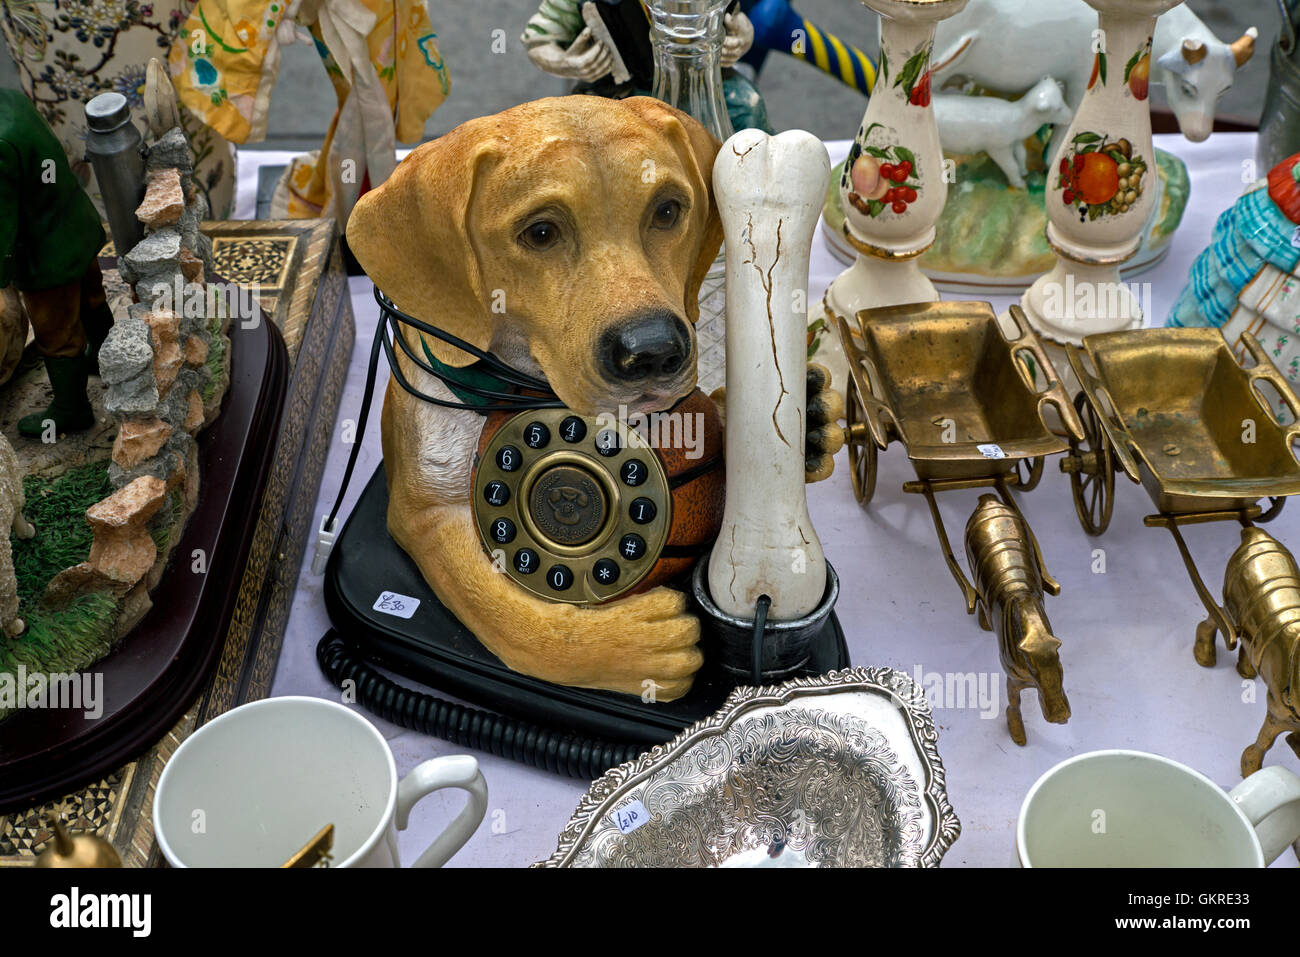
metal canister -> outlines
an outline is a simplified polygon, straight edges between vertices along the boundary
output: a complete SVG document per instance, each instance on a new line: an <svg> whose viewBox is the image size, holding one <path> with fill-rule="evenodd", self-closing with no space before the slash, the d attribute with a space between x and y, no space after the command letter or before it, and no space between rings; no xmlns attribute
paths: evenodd
<svg viewBox="0 0 1300 957"><path fill-rule="evenodd" d="M93 98L85 106L87 124L86 155L92 165L101 194L115 248L119 256L129 251L143 238L143 227L134 214L143 197L145 185L145 169L142 134L132 122L129 103L121 93L107 92Z"/></svg>
<svg viewBox="0 0 1300 957"><path fill-rule="evenodd" d="M1300 19L1300 0L1277 0L1282 21L1278 39L1270 51L1270 76L1260 120L1256 157L1258 175L1264 175L1279 162L1300 151L1300 63L1296 62L1300 54L1297 42L1297 24Z"/></svg>

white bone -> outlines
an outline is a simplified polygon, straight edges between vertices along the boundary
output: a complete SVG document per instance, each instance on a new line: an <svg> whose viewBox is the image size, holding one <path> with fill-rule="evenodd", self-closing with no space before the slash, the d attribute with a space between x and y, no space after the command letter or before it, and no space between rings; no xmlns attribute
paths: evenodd
<svg viewBox="0 0 1300 957"><path fill-rule="evenodd" d="M723 523L709 562L709 589L714 602L727 614L752 620L759 596L771 598L771 620L801 619L820 604L826 583L825 556L806 509L805 470L807 285L811 242L829 182L830 166L825 146L807 131L788 131L772 137L754 128L734 134L720 149L713 167L714 190L724 229L726 256L726 501Z"/></svg>

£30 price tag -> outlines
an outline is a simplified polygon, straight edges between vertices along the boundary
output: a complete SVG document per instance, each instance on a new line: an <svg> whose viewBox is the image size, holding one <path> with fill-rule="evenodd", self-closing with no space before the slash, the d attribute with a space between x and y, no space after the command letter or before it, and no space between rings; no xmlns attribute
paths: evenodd
<svg viewBox="0 0 1300 957"><path fill-rule="evenodd" d="M421 600L389 591L383 591L371 608L376 611L404 619L410 619L420 604Z"/></svg>
<svg viewBox="0 0 1300 957"><path fill-rule="evenodd" d="M649 815L645 807L639 799L634 799L611 812L621 833L625 835L633 831L648 822Z"/></svg>

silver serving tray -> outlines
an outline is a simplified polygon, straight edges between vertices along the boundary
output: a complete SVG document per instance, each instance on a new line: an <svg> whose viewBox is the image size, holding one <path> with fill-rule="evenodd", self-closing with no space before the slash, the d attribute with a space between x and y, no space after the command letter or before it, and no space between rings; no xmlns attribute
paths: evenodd
<svg viewBox="0 0 1300 957"><path fill-rule="evenodd" d="M767 687L736 688L718 712L687 729L675 739L607 772L583 795L552 856L534 867L695 867L720 865L735 855L765 847L775 856L787 850L814 866L936 867L961 830L948 799L936 731L924 692L904 673L886 668L844 670Z"/></svg>

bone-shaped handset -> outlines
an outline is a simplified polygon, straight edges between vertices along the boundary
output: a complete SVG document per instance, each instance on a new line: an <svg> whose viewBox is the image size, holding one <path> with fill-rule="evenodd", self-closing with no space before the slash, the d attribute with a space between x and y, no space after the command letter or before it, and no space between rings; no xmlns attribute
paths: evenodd
<svg viewBox="0 0 1300 957"><path fill-rule="evenodd" d="M811 243L831 173L828 154L820 140L805 131L787 131L773 137L753 128L738 132L722 145L713 167L713 186L725 233L726 279L726 498L722 526L710 557L708 572L710 595L722 611L741 619L753 619L760 595L771 599L768 617L776 621L803 618L820 604L826 584L825 558L807 510L805 475L807 289Z"/></svg>

